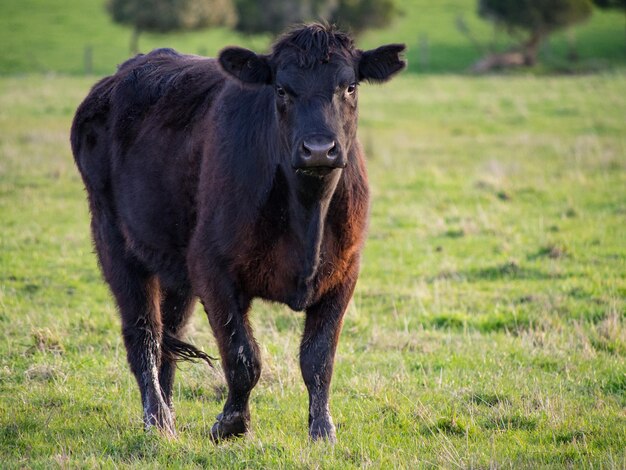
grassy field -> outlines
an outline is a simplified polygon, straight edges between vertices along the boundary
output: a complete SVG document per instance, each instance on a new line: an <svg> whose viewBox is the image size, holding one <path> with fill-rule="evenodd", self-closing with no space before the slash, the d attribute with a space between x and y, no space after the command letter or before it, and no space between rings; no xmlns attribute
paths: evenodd
<svg viewBox="0 0 626 470"><path fill-rule="evenodd" d="M298 368L297 351L303 316L284 308L256 302L253 316L264 359L263 376L252 397L253 433L247 438L214 446L207 437L215 416L221 409L225 388L221 372L201 365L182 364L175 391L180 438L172 442L142 431L139 393L127 367L115 308L100 277L90 243L85 195L69 151L68 130L73 112L94 78L38 76L0 78L0 371L0 460L2 468L103 467L271 468L516 467L624 468L626 464L626 136L626 74L619 73L579 77L468 77L406 74L384 88L362 87L360 134L368 152L373 199L370 234L360 279L339 346L331 405L338 428L338 445L309 444L306 432L306 394ZM198 308L189 336L191 341L213 355L217 350L204 314Z"/></svg>
<svg viewBox="0 0 626 470"><path fill-rule="evenodd" d="M530 75L475 77L442 74L465 71L480 55L454 25L460 14L480 41L489 42L494 31L475 15L475 0L401 0L402 14L390 29L366 33L358 42L364 47L406 41L410 71L384 87L362 87L360 135L366 148L373 196L370 231L361 276L340 340L331 403L340 441L336 446L308 443L306 428L307 398L298 367L297 353L303 316L279 306L255 302L253 318L264 361L263 377L252 395L253 433L244 439L215 445L208 439L210 428L223 403L225 388L221 369L182 363L174 391L179 439L172 441L142 431L139 393L126 363L117 313L97 267L89 237L86 198L69 150L69 127L73 112L97 77L83 77L85 46L92 47L94 74L111 73L127 56L128 30L110 23L100 0L3 0L0 4L0 283L0 468L100 467L271 468L501 468L626 468L626 61L623 14L596 11L591 21L574 30L581 62L566 64L567 36L559 33L542 52L546 64ZM206 32L141 37L142 50L168 45L185 52L212 55L229 43L264 50L271 39L217 29ZM188 338L213 356L218 353L205 315L199 307ZM577 71L604 70L597 75L553 76L550 72L573 69ZM495 43L503 49L507 39L501 34Z"/></svg>
<svg viewBox="0 0 626 470"><path fill-rule="evenodd" d="M91 48L92 72L98 74L109 74L128 57L129 29L113 24L104 8L105 0L1 0L0 5L0 74L10 74L52 72L80 74L85 72L85 48ZM493 27L476 15L476 0L398 0L401 11L391 28L366 33L359 43L365 47L373 47L385 42L405 42L408 46L409 67L412 72L463 72L482 55L456 27L457 18L462 17L475 38L484 46L494 39ZM568 46L567 33L556 34L544 49L542 56L547 70L569 70L582 71L604 69L626 64L626 43L624 39L624 14L596 10L590 21L573 29L581 61L571 65L565 61ZM271 39L265 36L245 36L220 28L212 30L180 34L157 35L151 34L142 35L140 49L144 52L156 47L173 47L183 52L213 56L225 45L236 44L265 51ZM505 34L500 31L494 43L501 49L511 44Z"/></svg>

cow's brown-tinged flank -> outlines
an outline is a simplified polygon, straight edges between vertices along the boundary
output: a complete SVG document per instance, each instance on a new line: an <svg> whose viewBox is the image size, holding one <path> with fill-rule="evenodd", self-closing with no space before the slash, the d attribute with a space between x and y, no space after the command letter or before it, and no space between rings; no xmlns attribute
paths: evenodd
<svg viewBox="0 0 626 470"><path fill-rule="evenodd" d="M181 339L197 297L202 301L216 339L230 392L211 434L216 439L243 434L250 424L249 397L260 376L261 360L248 318L251 301L257 296L307 312L300 356L302 374L309 393L309 433L312 438L336 439L328 398L333 362L344 313L355 287L367 223L368 191L363 152L356 138L358 85L362 81L384 82L405 66L399 55L405 46L391 45L365 52L355 48L350 37L329 27L313 24L292 30L280 38L266 56L239 48L225 48L218 60L182 55L166 48L135 57L120 66L116 74L99 81L78 109L72 127L72 149L88 193L92 219L92 232L101 268L118 304L129 364L141 391L145 424L174 434L172 391L176 359L212 359Z"/></svg>

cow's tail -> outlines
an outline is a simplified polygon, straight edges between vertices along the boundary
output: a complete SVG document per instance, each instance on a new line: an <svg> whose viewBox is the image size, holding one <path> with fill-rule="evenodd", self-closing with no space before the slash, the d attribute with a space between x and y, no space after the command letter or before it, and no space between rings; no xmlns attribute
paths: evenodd
<svg viewBox="0 0 626 470"><path fill-rule="evenodd" d="M194 362L198 360L205 361L209 366L213 367L213 361L217 360L216 358L212 357L190 344L180 340L164 330L161 344L162 350L162 354L167 358L171 360L184 360Z"/></svg>

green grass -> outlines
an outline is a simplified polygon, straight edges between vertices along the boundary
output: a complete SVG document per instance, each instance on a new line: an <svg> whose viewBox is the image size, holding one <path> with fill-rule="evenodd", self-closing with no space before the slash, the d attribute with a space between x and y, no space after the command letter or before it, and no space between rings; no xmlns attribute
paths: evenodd
<svg viewBox="0 0 626 470"><path fill-rule="evenodd" d="M14 74L38 72L85 73L85 49L90 46L92 53L92 71L96 74L109 74L128 57L129 29L113 24L104 7L104 0L3 0L0 4L0 74ZM476 15L476 0L398 0L401 13L390 28L367 32L358 42L364 47L374 47L386 42L405 42L408 46L409 67L412 72L463 72L482 55L458 30L455 25L458 16L462 17L478 41L485 46L494 38L493 27ZM566 33L556 34L541 54L546 65L538 67L539 71L567 70L582 71L611 68L626 64L626 43L624 39L624 17L621 13L596 10L590 21L574 29L580 60L577 64L566 63L567 43ZM223 46L235 44L265 51L271 39L266 36L245 36L223 29L217 28L207 31L162 35L148 34L141 36L140 49L146 51L156 47L173 47L183 52L214 56ZM510 39L501 31L496 37L495 43L499 49L510 46Z"/></svg>
<svg viewBox="0 0 626 470"><path fill-rule="evenodd" d="M263 376L252 397L253 431L249 437L215 446L207 438L215 415L220 411L225 389L221 371L183 363L174 389L180 439L172 441L142 431L139 393L127 367L116 311L98 271L90 242L85 195L69 151L68 136L72 113L95 79L75 77L29 76L0 79L0 347L0 460L3 468L95 467L304 468L405 467L624 468L626 462L626 139L626 75L619 73L577 77L468 77L404 75L383 88L362 87L360 135L368 153L373 200L370 231L358 287L348 313L338 352L331 402L340 441L335 447L307 442L305 393L296 358L303 315L257 301L253 317L264 360ZM189 338L212 355L217 351L205 316L198 308Z"/></svg>

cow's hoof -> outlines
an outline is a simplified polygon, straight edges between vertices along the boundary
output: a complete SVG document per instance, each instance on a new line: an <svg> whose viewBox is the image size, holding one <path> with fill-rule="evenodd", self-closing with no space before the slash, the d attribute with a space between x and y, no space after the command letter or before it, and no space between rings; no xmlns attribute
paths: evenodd
<svg viewBox="0 0 626 470"><path fill-rule="evenodd" d="M309 430L309 435L312 441L319 441L323 440L333 444L337 441L335 427L330 417L326 417L324 418L314 419L311 424Z"/></svg>
<svg viewBox="0 0 626 470"><path fill-rule="evenodd" d="M248 431L250 418L242 413L236 412L226 415L221 413L217 416L217 420L211 430L211 439L216 442L221 440L244 435Z"/></svg>
<svg viewBox="0 0 626 470"><path fill-rule="evenodd" d="M163 435L171 438L175 438L176 434L173 415L169 407L165 406L166 407L159 407L155 410L151 412L146 412L144 415L144 422L146 431L150 432L155 429L159 431Z"/></svg>

